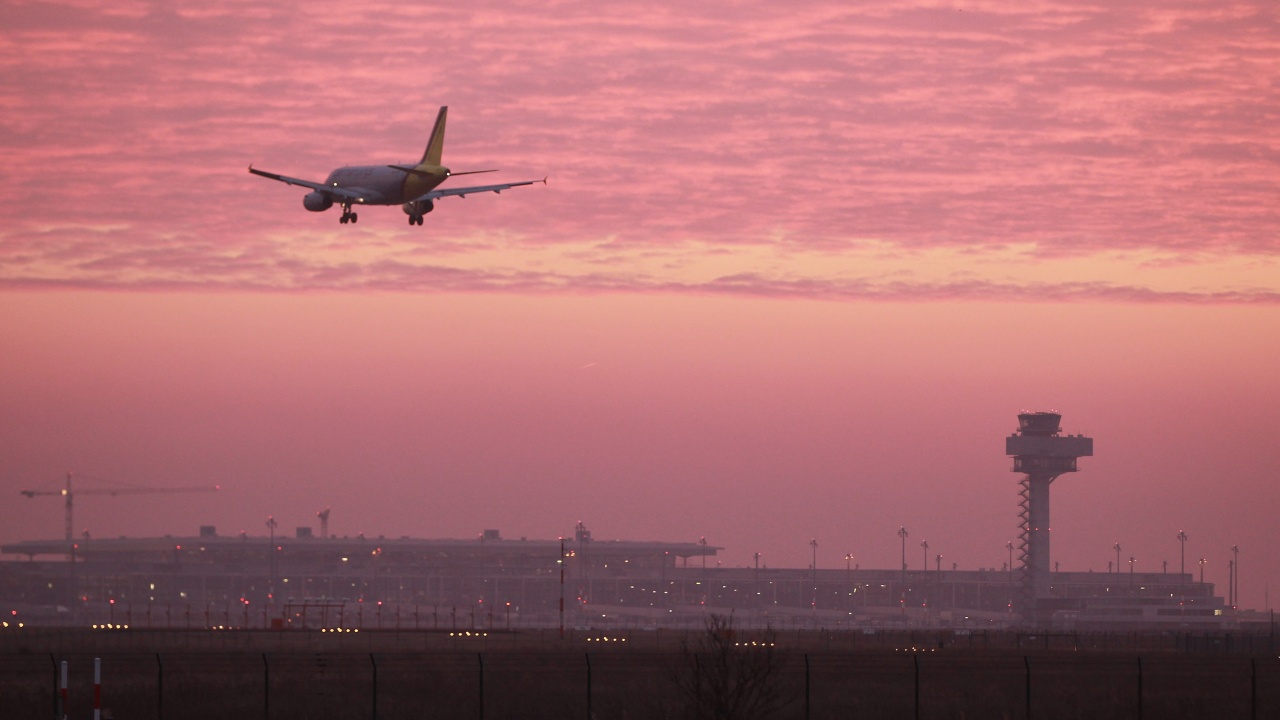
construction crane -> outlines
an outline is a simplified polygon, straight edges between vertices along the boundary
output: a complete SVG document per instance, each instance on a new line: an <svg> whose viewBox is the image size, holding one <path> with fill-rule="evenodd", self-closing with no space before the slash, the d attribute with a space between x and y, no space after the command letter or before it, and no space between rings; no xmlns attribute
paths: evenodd
<svg viewBox="0 0 1280 720"><path fill-rule="evenodd" d="M75 494L100 494L111 495L155 493L210 492L219 491L221 486L157 487L140 487L99 488L75 491ZM33 498L37 496L63 496L65 509L65 537L68 542L73 541L73 504L72 473L67 473L65 489L55 491L23 490L19 493L29 498Z"/></svg>

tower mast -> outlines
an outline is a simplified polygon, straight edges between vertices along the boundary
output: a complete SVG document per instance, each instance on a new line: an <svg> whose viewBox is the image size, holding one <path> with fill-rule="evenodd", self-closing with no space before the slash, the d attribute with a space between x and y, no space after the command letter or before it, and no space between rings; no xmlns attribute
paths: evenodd
<svg viewBox="0 0 1280 720"><path fill-rule="evenodd" d="M1050 596L1050 484L1063 473L1077 472L1077 457L1093 456L1093 440L1082 435L1062 436L1060 427L1061 415L1055 412L1025 412L1018 415L1019 430L1006 438L1006 454L1014 458L1012 471L1026 475L1020 482L1020 513L1021 525L1019 549L1020 567L1019 597L1016 606L1026 624L1046 625L1051 610L1042 602Z"/></svg>

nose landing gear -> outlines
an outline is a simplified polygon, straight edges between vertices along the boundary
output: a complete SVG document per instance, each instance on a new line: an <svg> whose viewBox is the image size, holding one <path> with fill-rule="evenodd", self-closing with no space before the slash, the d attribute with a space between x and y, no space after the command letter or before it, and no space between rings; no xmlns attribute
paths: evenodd
<svg viewBox="0 0 1280 720"><path fill-rule="evenodd" d="M349 204L343 204L343 213L340 219L340 224L354 223L358 221L358 214L352 211Z"/></svg>

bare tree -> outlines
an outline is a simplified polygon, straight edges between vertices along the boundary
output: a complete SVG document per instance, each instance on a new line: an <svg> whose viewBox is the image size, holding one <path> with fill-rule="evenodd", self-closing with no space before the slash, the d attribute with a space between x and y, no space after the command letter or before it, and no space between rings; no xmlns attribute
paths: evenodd
<svg viewBox="0 0 1280 720"><path fill-rule="evenodd" d="M776 651L773 631L768 629L747 639L735 632L731 616L712 614L708 618L704 632L681 642L682 661L675 669L674 681L686 706L686 716L700 720L753 720L776 717L791 701L791 694L784 685L781 673L782 659Z"/></svg>

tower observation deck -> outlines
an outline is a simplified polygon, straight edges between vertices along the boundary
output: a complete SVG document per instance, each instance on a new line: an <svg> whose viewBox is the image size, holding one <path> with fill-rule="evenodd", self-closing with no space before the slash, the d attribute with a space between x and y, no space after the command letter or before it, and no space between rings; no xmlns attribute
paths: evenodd
<svg viewBox="0 0 1280 720"><path fill-rule="evenodd" d="M1093 456L1093 439L1080 435L1060 435L1061 414L1053 412L1026 412L1018 414L1019 430L1006 438L1006 454L1014 457L1012 471L1026 475L1020 482L1020 514L1021 524L1019 542L1019 595L1015 606L1026 622L1037 623L1043 620L1038 612L1040 601L1048 597L1050 588L1050 485L1060 474L1077 471L1077 457Z"/></svg>

